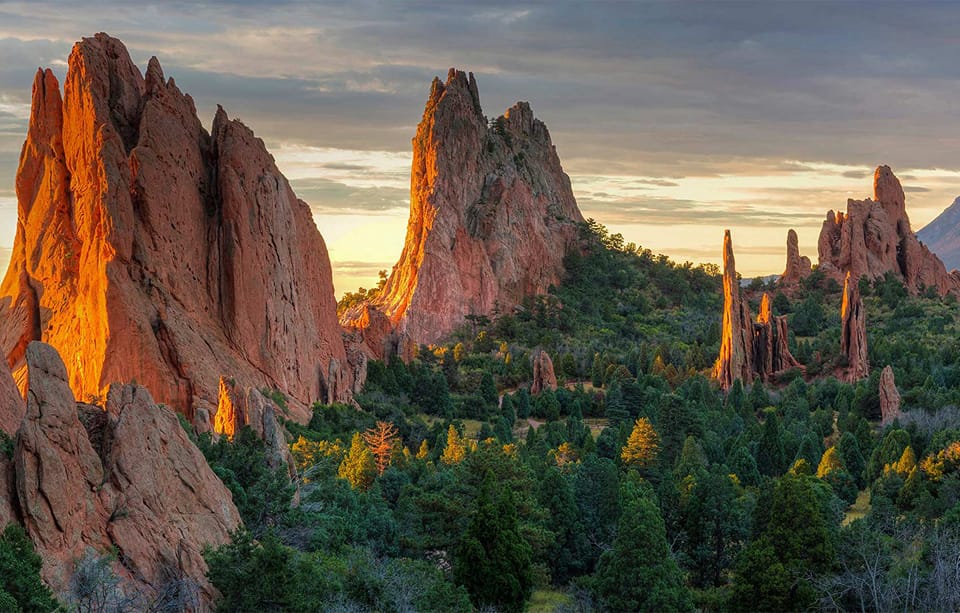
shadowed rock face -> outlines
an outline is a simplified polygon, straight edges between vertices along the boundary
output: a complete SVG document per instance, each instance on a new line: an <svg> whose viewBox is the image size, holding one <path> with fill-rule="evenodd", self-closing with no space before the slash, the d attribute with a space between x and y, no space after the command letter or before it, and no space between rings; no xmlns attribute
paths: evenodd
<svg viewBox="0 0 960 613"><path fill-rule="evenodd" d="M135 384L111 385L104 409L76 403L69 386L66 366L50 345L34 342L26 348L27 411L17 436L14 457L16 490L15 504L43 562L42 577L56 591L66 590L74 563L89 547L99 552L115 547L120 555L116 570L146 593L161 586L172 568L199 584L202 597L208 604L215 593L205 577L207 567L201 555L204 545L217 546L229 541L229 535L241 522L229 491L218 479L169 408L155 404L147 390Z"/></svg>
<svg viewBox="0 0 960 613"><path fill-rule="evenodd" d="M882 421L883 426L891 423L901 415L900 408L901 398L896 386L894 378L894 374L890 365L886 365L882 371L879 382L879 393Z"/></svg>
<svg viewBox="0 0 960 613"><path fill-rule="evenodd" d="M350 399L350 381L328 384L329 361L345 362L327 251L306 204L298 200L260 141L247 127L218 110L209 135L199 122L192 99L165 77L155 57L142 77L121 42L102 33L77 43L71 54L62 99L57 81L50 70L38 72L34 85L30 125L17 174L18 226L10 265L0 290L0 345L22 388L26 345L33 339L48 342L64 355L70 386L79 397L101 396L110 382L135 380L149 388L158 400L190 415L200 400L215 404L220 374L231 373L254 385L279 388L291 397L291 417L306 420L310 403L321 398Z"/></svg>
<svg viewBox="0 0 960 613"><path fill-rule="evenodd" d="M858 283L854 282L851 273L847 273L844 284L841 311L842 328L841 333L841 355L846 359L847 365L842 375L843 379L852 382L865 378L869 375L869 366L867 350L867 341L864 309Z"/></svg>
<svg viewBox="0 0 960 613"><path fill-rule="evenodd" d="M535 395L540 393L545 390L556 390L558 385L552 360L546 351L540 350L533 357L533 377L530 392Z"/></svg>
<svg viewBox="0 0 960 613"><path fill-rule="evenodd" d="M849 273L856 284L863 275L872 280L882 277L889 272L899 279L910 292L916 294L923 288L935 288L940 295L960 291L960 280L947 272L943 263L920 242L912 231L905 207L904 193L899 181L887 165L876 168L874 179L874 198L858 201L848 200L846 213L829 211L823 225L818 244L820 269L839 282Z"/></svg>
<svg viewBox="0 0 960 613"><path fill-rule="evenodd" d="M562 258L576 243L582 217L545 125L534 117L528 103L519 102L489 125L481 109L474 75L451 69L445 83L435 78L413 145L410 216L403 252L376 302L347 313L342 319L346 326L366 332L364 340L375 356L385 351L407 352L405 345L436 342L471 314L490 315L496 308L507 309L521 302L524 297L542 293L561 281L564 271ZM393 339L384 343L384 325L393 331ZM383 315L371 314L372 307Z"/></svg>
<svg viewBox="0 0 960 613"><path fill-rule="evenodd" d="M792 286L797 285L799 281L808 276L812 273L811 262L809 258L805 256L801 256L799 252L798 237L794 229L789 229L787 237L787 253L785 269L779 281L780 285Z"/></svg>
<svg viewBox="0 0 960 613"><path fill-rule="evenodd" d="M767 294L763 295L757 320L754 324L747 302L741 298L730 232L726 230L724 237L723 271L724 308L722 319L722 333L720 354L714 366L712 375L724 390L729 389L737 379L745 385L751 384L756 377L766 382L785 370L802 367L789 352L786 316L776 316L772 314L770 298Z"/></svg>

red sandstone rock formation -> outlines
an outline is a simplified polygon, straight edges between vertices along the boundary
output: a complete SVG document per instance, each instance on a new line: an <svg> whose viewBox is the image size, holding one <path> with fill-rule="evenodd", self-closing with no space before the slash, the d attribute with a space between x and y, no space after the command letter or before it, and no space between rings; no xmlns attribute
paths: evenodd
<svg viewBox="0 0 960 613"><path fill-rule="evenodd" d="M741 300L739 281L735 267L735 261L730 231L726 230L724 235L723 258L723 277L724 305L722 321L722 336L720 353L713 370L713 377L719 381L722 389L729 389L735 380L740 380L745 384L750 384L753 379L753 334L749 326L751 319L748 306Z"/></svg>
<svg viewBox="0 0 960 613"><path fill-rule="evenodd" d="M9 523L17 520L15 508L16 495L14 485L15 480L13 463L7 458L5 454L0 453L0 526L5 526Z"/></svg>
<svg viewBox="0 0 960 613"><path fill-rule="evenodd" d="M533 378L530 390L530 393L536 395L547 389L556 390L558 386L553 364L549 354L543 350L539 350L532 356L533 366Z"/></svg>
<svg viewBox="0 0 960 613"><path fill-rule="evenodd" d="M19 222L10 265L0 290L0 346L22 386L25 347L32 339L48 342L64 354L70 385L79 397L101 396L109 382L136 380L151 390L158 400L188 414L202 400L215 402L220 374L233 373L251 384L282 389L291 400L291 418L309 419L308 405L321 398L350 399L349 371L333 383L327 380L332 360L344 364L346 357L336 316L331 270L326 248L306 204L298 200L260 141L247 127L218 110L210 135L198 121L193 100L165 77L155 57L143 77L120 41L100 33L77 44L71 53L62 101L57 80L49 70L38 72L34 86L30 125L17 176Z"/></svg>
<svg viewBox="0 0 960 613"><path fill-rule="evenodd" d="M117 570L146 592L161 585L171 565L199 583L207 602L214 594L205 577L206 567L201 554L203 546L225 544L240 520L229 491L217 478L196 446L190 441L172 410L155 404L147 390L134 384L109 386L105 410L75 403L68 381L67 371L57 352L49 344L31 343L26 349L28 397L27 410L15 447L16 503L25 526L43 560L43 578L56 592L66 589L74 562L90 547L100 551L116 546L124 560Z"/></svg>
<svg viewBox="0 0 960 613"><path fill-rule="evenodd" d="M844 281L843 296L841 310L842 329L841 334L841 354L847 363L842 374L843 379L852 382L865 378L869 375L869 368L864 308L858 284L852 278L852 273L848 272Z"/></svg>
<svg viewBox="0 0 960 613"><path fill-rule="evenodd" d="M296 465L286 439L286 431L278 422L276 416L278 409L257 388L242 388L232 379L221 378L219 385L219 400L213 427L215 433L233 438L244 426L249 426L257 436L265 442L267 463L274 470L285 465L291 478L296 478Z"/></svg>
<svg viewBox="0 0 960 613"><path fill-rule="evenodd" d="M0 364L0 430L12 437L20 427L25 411L25 403L8 369Z"/></svg>
<svg viewBox="0 0 960 613"><path fill-rule="evenodd" d="M376 356L384 353L385 328L393 331L386 348L405 353L408 345L435 342L472 314L490 315L497 307L505 310L521 302L525 296L543 293L563 279L563 255L577 244L577 224L583 220L546 126L534 117L528 103L519 102L489 124L481 109L474 75L451 69L445 83L435 78L413 145L410 214L404 250L375 304L351 310L340 319L350 328L362 330L370 351Z"/></svg>
<svg viewBox="0 0 960 613"><path fill-rule="evenodd" d="M811 262L808 257L799 255L798 237L794 229L789 229L787 236L787 254L785 272L780 276L779 284L789 286L794 286L798 284L800 280L808 276L812 273Z"/></svg>
<svg viewBox="0 0 960 613"><path fill-rule="evenodd" d="M900 409L901 399L900 395L896 387L894 376L891 366L887 364L882 371L879 382L879 392L882 420L883 426L891 423L901 415Z"/></svg>
<svg viewBox="0 0 960 613"><path fill-rule="evenodd" d="M860 201L848 200L846 213L829 211L823 225L818 244L820 269L840 282L849 272L855 284L864 275L872 281L890 272L903 282L908 291L915 294L923 288L933 287L942 296L949 292L960 292L960 281L948 273L940 260L918 241L911 229L905 206L904 191L888 166L879 166L874 174L874 198Z"/></svg>
<svg viewBox="0 0 960 613"><path fill-rule="evenodd" d="M723 274L724 305L720 354L714 366L712 376L719 381L721 388L727 390L737 379L747 386L757 378L766 381L787 370L802 367L791 354L788 347L788 333L786 316L773 316L769 296L764 294L761 301L760 313L757 322L753 323L747 302L741 298L730 232L726 230L724 237Z"/></svg>
<svg viewBox="0 0 960 613"><path fill-rule="evenodd" d="M768 381L777 374L793 368L803 368L789 352L787 320L786 316L772 316L771 303L768 294L764 293L762 297L759 315L756 322L753 326L754 334L753 342L754 354L753 364L756 372L762 380Z"/></svg>

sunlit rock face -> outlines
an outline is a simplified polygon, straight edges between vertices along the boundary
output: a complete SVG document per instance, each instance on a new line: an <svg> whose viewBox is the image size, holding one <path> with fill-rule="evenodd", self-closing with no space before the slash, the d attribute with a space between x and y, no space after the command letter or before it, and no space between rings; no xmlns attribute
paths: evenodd
<svg viewBox="0 0 960 613"><path fill-rule="evenodd" d="M407 352L410 344L431 343L444 336L471 314L485 315L517 305L527 296L544 293L563 279L563 257L578 241L578 223L584 221L545 124L535 118L528 104L520 101L491 123L483 116L474 75L451 69L445 82L435 79L413 143L410 214L405 244L400 258L375 304L350 311L342 320L348 327L366 331L366 344L376 356L386 351ZM386 321L370 313L371 306L382 313ZM385 343L384 329L390 329L392 338Z"/></svg>
<svg viewBox="0 0 960 613"><path fill-rule="evenodd" d="M863 275L872 280L881 278L888 272L903 282L908 291L915 294L924 288L934 288L940 295L960 291L958 278L948 273L943 263L920 242L912 231L905 207L905 196L900 183L889 167L879 165L874 174L874 198L858 201L848 200L846 213L829 211L823 225L818 244L820 269L841 283L849 272L855 284Z"/></svg>
<svg viewBox="0 0 960 613"><path fill-rule="evenodd" d="M841 310L841 353L847 364L841 369L841 378L850 382L854 382L867 377L869 373L869 365L867 348L866 324L864 307L858 284L853 280L852 273L848 273L844 282Z"/></svg>
<svg viewBox="0 0 960 613"><path fill-rule="evenodd" d="M66 589L76 561L90 548L100 553L115 548L122 554L114 569L146 595L161 587L173 571L196 582L207 605L216 594L205 578L207 568L202 556L203 547L223 545L241 521L229 492L188 437L173 410L155 403L146 389L136 384L117 384L109 387L104 408L76 403L67 380L67 369L53 347L34 341L25 350L28 397L26 414L17 436L13 459L16 488L12 501L20 511L24 525L42 559L44 580L58 593Z"/></svg>
<svg viewBox="0 0 960 613"><path fill-rule="evenodd" d="M763 294L757 321L753 322L747 301L741 296L731 236L728 229L724 236L723 259L723 273L724 307L722 318L720 354L713 367L712 376L719 382L721 389L728 390L737 379L746 386L758 379L765 382L788 370L802 367L792 355L788 346L787 316L773 316L769 294Z"/></svg>
<svg viewBox="0 0 960 613"><path fill-rule="evenodd" d="M220 374L236 375L251 385L278 388L290 396L291 417L306 421L310 402L329 396L348 401L351 391L350 381L337 385L331 395L326 378L331 360L346 361L337 319L328 252L306 204L298 200L262 143L247 127L218 110L209 134L199 122L192 98L182 93L153 57L143 77L120 41L100 34L77 43L71 54L63 94L50 70L36 73L30 123L17 175L18 227L10 265L0 290L0 345L22 389L25 347L32 339L51 343L64 357L70 386L81 399L102 395L111 381L135 381L149 389L157 400L189 415L201 403L216 404Z"/></svg>

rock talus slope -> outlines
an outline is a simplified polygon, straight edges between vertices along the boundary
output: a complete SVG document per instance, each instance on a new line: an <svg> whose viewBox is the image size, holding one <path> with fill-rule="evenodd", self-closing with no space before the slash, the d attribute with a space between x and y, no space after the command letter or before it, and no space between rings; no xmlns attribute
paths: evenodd
<svg viewBox="0 0 960 613"><path fill-rule="evenodd" d="M157 400L189 414L200 400L216 403L219 376L227 372L255 385L278 388L290 396L294 419L308 419L305 407L321 397L349 400L352 381L328 382L329 361L347 362L336 314L329 257L307 205L298 200L260 140L245 126L218 109L209 135L198 120L193 100L163 75L159 62L153 57L143 77L120 41L101 33L77 43L71 54L62 96L52 71L38 71L34 85L30 124L17 175L18 225L10 266L0 289L0 345L22 388L26 345L34 339L50 343L63 355L70 385L79 398L101 397L110 382L135 380L152 391Z"/></svg>
<svg viewBox="0 0 960 613"><path fill-rule="evenodd" d="M490 315L496 308L509 309L528 296L543 293L563 279L563 257L578 241L578 223L584 222L546 126L534 116L527 102L519 102L489 124L482 112L474 75L451 69L445 82L435 79L413 143L410 209L405 245L399 260L374 304L352 310L340 319L346 326L366 332L365 341L373 354L383 355L384 348L404 354L406 344L433 343L462 322L467 315ZM393 341L384 343L384 328L391 330Z"/></svg>

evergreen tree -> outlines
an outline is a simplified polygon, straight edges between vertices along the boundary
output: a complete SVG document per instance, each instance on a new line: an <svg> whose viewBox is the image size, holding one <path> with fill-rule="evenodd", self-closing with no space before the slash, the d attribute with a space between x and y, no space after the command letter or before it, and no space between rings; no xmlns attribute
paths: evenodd
<svg viewBox="0 0 960 613"><path fill-rule="evenodd" d="M23 528L16 524L8 524L0 535L0 611L50 612L59 610L59 605L51 592L40 579L42 560L35 551L32 543Z"/></svg>
<svg viewBox="0 0 960 613"><path fill-rule="evenodd" d="M476 512L458 546L454 563L454 574L458 583L466 587L476 607L492 606L504 611L522 611L532 592L533 585L532 556L531 548L518 532L518 517L512 491L505 487L498 495L495 475L488 470L481 484L476 503Z"/></svg>
<svg viewBox="0 0 960 613"><path fill-rule="evenodd" d="M850 432L844 432L838 444L838 450L844 465L849 473L854 477L859 487L863 487L864 483L864 474L866 463L860 449L859 443L856 436Z"/></svg>
<svg viewBox="0 0 960 613"><path fill-rule="evenodd" d="M604 553L599 560L595 578L595 588L598 598L605 607L613 611L693 611L691 593L684 583L682 573L670 554L664 522L655 503L638 493L630 492L625 495L624 508L618 525L617 536L612 549Z"/></svg>
<svg viewBox="0 0 960 613"><path fill-rule="evenodd" d="M603 364L599 353L595 353L591 370L591 383L593 387L598 388L602 387L603 383Z"/></svg>
<svg viewBox="0 0 960 613"><path fill-rule="evenodd" d="M786 466L786 454L784 449L783 438L780 426L780 421L775 413L769 413L763 426L760 443L757 454L757 466L762 475L774 476L782 473Z"/></svg>

